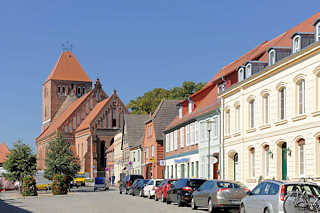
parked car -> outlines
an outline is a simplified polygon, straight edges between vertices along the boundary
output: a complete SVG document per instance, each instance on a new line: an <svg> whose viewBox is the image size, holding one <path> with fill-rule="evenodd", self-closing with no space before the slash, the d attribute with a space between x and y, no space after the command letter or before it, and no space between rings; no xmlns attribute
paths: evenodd
<svg viewBox="0 0 320 213"><path fill-rule="evenodd" d="M137 179L130 189L130 194L134 196L139 195L141 197L145 196L144 195L144 189L145 185L151 180L143 179Z"/></svg>
<svg viewBox="0 0 320 213"><path fill-rule="evenodd" d="M130 187L129 186L128 193L126 194L133 195L133 190L139 182L142 182L140 181L144 179L136 179Z"/></svg>
<svg viewBox="0 0 320 213"><path fill-rule="evenodd" d="M181 206L185 204L190 204L191 202L192 197L192 193L200 187L206 180L204 179L187 179L183 178L185 179L178 179L171 187L167 192L166 201L168 205L169 203L174 202L178 204L178 206Z"/></svg>
<svg viewBox="0 0 320 213"><path fill-rule="evenodd" d="M162 179L153 179L146 183L146 184L143 190L144 197L145 196L146 196L150 199L155 196L155 192L157 188L158 188L162 181Z"/></svg>
<svg viewBox="0 0 320 213"><path fill-rule="evenodd" d="M277 212L282 213L284 212L283 205L286 196L289 192L296 191L302 191L300 192L306 191L308 195L314 195L319 196L320 194L319 186L314 183L306 182L290 182L270 180L266 180L257 185L252 191L247 194L249 195L242 199L241 203L240 212L243 213L270 213ZM291 208L288 212L293 213L304 212L300 210L302 209L295 208L292 205ZM287 207L290 208L290 206Z"/></svg>
<svg viewBox="0 0 320 213"><path fill-rule="evenodd" d="M156 190L155 195L155 199L156 201L160 199L163 203L164 202L166 201L167 191L170 189L171 185L175 183L176 181L176 179L164 179Z"/></svg>
<svg viewBox="0 0 320 213"><path fill-rule="evenodd" d="M249 190L244 186L234 182L230 181L213 180L209 180L202 184L199 189L194 191L192 196L191 205L192 209L196 209L199 207L208 207L208 212L214 212L214 209L221 208L225 209L228 208L239 209L242 197L243 199Z"/></svg>
<svg viewBox="0 0 320 213"><path fill-rule="evenodd" d="M82 172L78 172L75 176L73 180L71 181L70 185L71 187L75 186L77 187L81 186L85 186L86 179L88 179L89 175L89 173Z"/></svg>
<svg viewBox="0 0 320 213"><path fill-rule="evenodd" d="M107 179L104 177L96 177L94 183L94 191L99 190L105 190L103 191L109 190L109 182L105 180Z"/></svg>
<svg viewBox="0 0 320 213"><path fill-rule="evenodd" d="M127 176L126 176L120 180L119 191L121 195L123 191L124 192L125 192L127 195L130 187L136 179L144 179L142 175L129 175Z"/></svg>

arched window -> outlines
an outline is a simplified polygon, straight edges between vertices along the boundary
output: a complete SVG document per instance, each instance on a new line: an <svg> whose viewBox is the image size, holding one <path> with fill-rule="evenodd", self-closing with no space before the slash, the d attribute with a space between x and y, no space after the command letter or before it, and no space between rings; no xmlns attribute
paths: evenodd
<svg viewBox="0 0 320 213"><path fill-rule="evenodd" d="M279 118L280 120L284 120L286 115L285 116L286 112L286 89L287 88L283 87L279 89Z"/></svg>
<svg viewBox="0 0 320 213"><path fill-rule="evenodd" d="M318 20L318 22L315 27L316 27L316 29L315 32L316 30L315 37L316 41L320 41L320 23Z"/></svg>
<svg viewBox="0 0 320 213"><path fill-rule="evenodd" d="M265 145L263 148L263 152L264 164L264 176L267 177L270 175L269 170L270 172L269 168L269 164L270 160L268 159L270 159L269 155L270 155L269 153L270 149L269 145Z"/></svg>
<svg viewBox="0 0 320 213"><path fill-rule="evenodd" d="M254 119L255 115L254 117L254 100L250 100L249 105L249 126L250 128L254 128L255 124Z"/></svg>
<svg viewBox="0 0 320 213"><path fill-rule="evenodd" d="M64 95L66 95L66 91L64 85L62 88L62 95L66 96Z"/></svg>
<svg viewBox="0 0 320 213"><path fill-rule="evenodd" d="M263 99L263 122L264 124L268 124L269 122L269 94L264 94Z"/></svg>
<svg viewBox="0 0 320 213"><path fill-rule="evenodd" d="M77 95L80 96L81 96L81 88L79 86L77 89Z"/></svg>
<svg viewBox="0 0 320 213"><path fill-rule="evenodd" d="M86 92L86 90L84 86L82 89L82 94L83 96Z"/></svg>
<svg viewBox="0 0 320 213"><path fill-rule="evenodd" d="M294 53L295 53L299 51L300 49L300 45L301 47L300 42L301 44L300 40L300 36L297 35L297 36L293 38L293 50L292 48L293 52Z"/></svg>
<svg viewBox="0 0 320 213"><path fill-rule="evenodd" d="M249 78L252 74L252 66L250 63L246 65L246 77Z"/></svg>
<svg viewBox="0 0 320 213"><path fill-rule="evenodd" d="M244 68L240 68L238 71L238 82L243 81L245 79L245 75Z"/></svg>
<svg viewBox="0 0 320 213"><path fill-rule="evenodd" d="M297 141L297 156L298 172L299 176L303 176L304 175L305 167L304 158L305 160L304 156L304 152L305 140L303 139L301 139Z"/></svg>
<svg viewBox="0 0 320 213"><path fill-rule="evenodd" d="M276 60L276 53L274 49L272 49L269 53L269 66L271 66L275 64Z"/></svg>
<svg viewBox="0 0 320 213"><path fill-rule="evenodd" d="M60 95L61 91L61 87L59 85L57 88L57 94Z"/></svg>
<svg viewBox="0 0 320 213"><path fill-rule="evenodd" d="M297 104L298 114L304 114L305 112L305 80L302 79L297 82Z"/></svg>
<svg viewBox="0 0 320 213"><path fill-rule="evenodd" d="M255 149L253 148L252 147L249 151L249 156L250 160L249 158L250 166L250 177L255 177Z"/></svg>
<svg viewBox="0 0 320 213"><path fill-rule="evenodd" d="M233 177L235 181L237 180L238 170L238 153L235 153L233 157L233 175L234 173Z"/></svg>

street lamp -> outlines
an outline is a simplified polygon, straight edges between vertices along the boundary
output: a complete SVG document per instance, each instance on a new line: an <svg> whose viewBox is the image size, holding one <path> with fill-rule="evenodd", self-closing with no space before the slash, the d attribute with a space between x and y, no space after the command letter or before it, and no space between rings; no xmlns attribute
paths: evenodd
<svg viewBox="0 0 320 213"><path fill-rule="evenodd" d="M207 121L203 122L207 124L208 136L208 157L207 155L208 159L208 181L210 178L210 139L211 127L212 123L216 123L215 122L210 120L205 120Z"/></svg>

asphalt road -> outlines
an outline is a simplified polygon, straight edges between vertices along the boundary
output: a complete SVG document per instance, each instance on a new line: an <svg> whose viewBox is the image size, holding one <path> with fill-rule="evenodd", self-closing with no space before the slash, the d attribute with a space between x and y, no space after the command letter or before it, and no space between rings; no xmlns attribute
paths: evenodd
<svg viewBox="0 0 320 213"><path fill-rule="evenodd" d="M0 213L75 213L141 213L166 213L170 212L179 213L203 213L208 211L206 209L193 211L190 207L179 207L174 204L167 205L166 203L157 202L146 198L134 197L130 195L120 195L118 191L114 190L108 191L88 192L82 191L72 192L67 195L57 196L53 196L49 194L42 194L38 197L26 198L22 198L17 195L16 198L13 193L6 196L0 194Z"/></svg>

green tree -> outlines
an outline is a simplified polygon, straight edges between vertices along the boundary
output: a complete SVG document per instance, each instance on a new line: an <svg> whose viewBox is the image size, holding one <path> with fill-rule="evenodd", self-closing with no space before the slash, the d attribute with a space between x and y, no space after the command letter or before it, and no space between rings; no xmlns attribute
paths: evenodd
<svg viewBox="0 0 320 213"><path fill-rule="evenodd" d="M75 156L71 149L71 144L67 141L66 141L61 133L58 133L56 137L52 140L49 143L48 149L46 154L45 163L46 167L44 175L47 179L52 180L57 174L60 175L64 175L71 178L75 176L76 174L80 169L79 163L79 159Z"/></svg>
<svg viewBox="0 0 320 213"><path fill-rule="evenodd" d="M161 101L161 100L166 99L174 99L178 100L181 99L181 100L186 98L202 88L205 84L203 83L197 83L197 84L191 81L187 81L183 83L181 87L175 87L169 90L161 88L156 88L151 91L146 92L143 96L138 96L136 100L130 100L128 104L127 103L127 107L132 113L137 114L149 114L154 112Z"/></svg>
<svg viewBox="0 0 320 213"><path fill-rule="evenodd" d="M3 166L6 171L4 175L5 178L12 181L19 180L21 184L23 179L23 178L27 176L33 176L36 172L36 157L34 153L33 155L32 149L26 144L24 144L19 140L14 144L14 148L10 150L10 154L8 154L7 159L4 163Z"/></svg>

